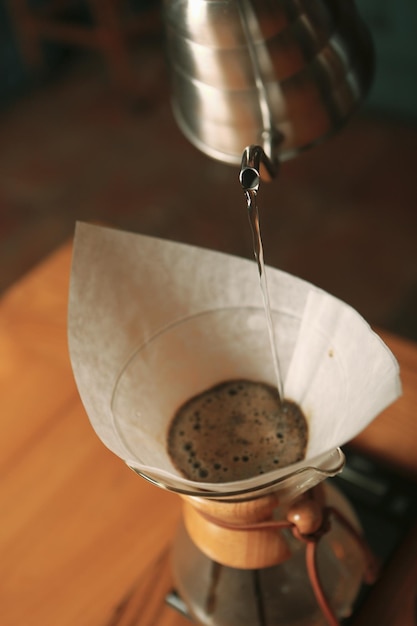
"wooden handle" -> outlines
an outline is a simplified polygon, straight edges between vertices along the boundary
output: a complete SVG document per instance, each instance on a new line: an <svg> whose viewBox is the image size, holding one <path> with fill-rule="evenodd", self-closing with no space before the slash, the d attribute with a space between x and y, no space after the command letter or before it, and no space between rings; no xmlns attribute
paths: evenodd
<svg viewBox="0 0 417 626"><path fill-rule="evenodd" d="M203 553L215 561L227 566L242 569L258 569L278 564L288 559L291 554L284 537L279 529L271 528L249 529L245 527L272 519L273 511L279 502L274 494L253 500L242 502L222 502L205 499L189 497L184 497L184 506L183 513L186 528L191 538Z"/></svg>

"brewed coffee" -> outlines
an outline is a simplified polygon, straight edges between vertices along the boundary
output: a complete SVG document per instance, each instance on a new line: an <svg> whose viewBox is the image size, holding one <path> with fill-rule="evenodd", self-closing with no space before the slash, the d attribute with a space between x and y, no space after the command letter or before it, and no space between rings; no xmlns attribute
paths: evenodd
<svg viewBox="0 0 417 626"><path fill-rule="evenodd" d="M232 380L221 383L186 401L177 411L169 427L167 441L169 455L175 467L188 479L204 482L226 482L244 479L292 464L304 458L308 439L308 429L305 417L297 404L289 400L280 401L276 388L266 383L243 380Z"/></svg>

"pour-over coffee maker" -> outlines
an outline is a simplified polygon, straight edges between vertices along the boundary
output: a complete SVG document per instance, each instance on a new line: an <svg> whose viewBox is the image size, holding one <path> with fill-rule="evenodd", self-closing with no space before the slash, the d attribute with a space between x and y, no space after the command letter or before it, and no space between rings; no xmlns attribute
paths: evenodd
<svg viewBox="0 0 417 626"><path fill-rule="evenodd" d="M221 626L307 624L332 624L349 613L360 584L375 572L353 509L339 493L324 484L324 479L341 471L345 460L339 446L350 440L401 393L396 361L385 345L353 309L313 285L267 266L271 308L285 396L300 405L308 421L308 443L304 458L290 465L230 482L208 482L187 479L176 468L168 452L167 435L172 418L185 401L223 381L244 380L274 385L275 377L256 270L252 261L182 244L80 223L76 230L69 305L69 346L75 379L90 421L103 443L139 475L159 487L178 493L184 500L184 520L173 548L173 566L176 588L197 624Z"/></svg>

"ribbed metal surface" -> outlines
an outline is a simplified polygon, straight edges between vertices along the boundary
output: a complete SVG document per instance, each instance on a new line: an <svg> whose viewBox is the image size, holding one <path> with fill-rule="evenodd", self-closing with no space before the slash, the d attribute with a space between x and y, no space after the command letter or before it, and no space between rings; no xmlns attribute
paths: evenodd
<svg viewBox="0 0 417 626"><path fill-rule="evenodd" d="M363 98L370 84L373 71L373 49L369 35L351 0L220 0L165 0L164 15L172 83L173 108L177 122L188 139L206 154L225 162L239 164L245 146L252 144L261 145L270 157L288 158L325 137L341 126ZM281 134L284 138L282 142L277 141Z"/></svg>

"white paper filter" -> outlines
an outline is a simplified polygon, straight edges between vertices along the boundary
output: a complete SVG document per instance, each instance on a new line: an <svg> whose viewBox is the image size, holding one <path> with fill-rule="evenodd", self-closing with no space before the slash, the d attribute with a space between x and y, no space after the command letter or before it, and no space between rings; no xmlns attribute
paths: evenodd
<svg viewBox="0 0 417 626"><path fill-rule="evenodd" d="M167 426L180 405L194 395L224 380L242 378L274 383L275 378L256 264L245 259L186 245L106 228L79 223L76 228L69 300L69 344L71 361L77 385L91 423L103 443L132 467L168 484L200 485L179 476L166 453ZM398 364L390 351L359 314L346 304L305 281L267 266L268 286L285 397L299 403L309 422L309 441L306 457L297 467L314 464L318 457L349 441L401 393ZM205 489L219 490L219 484L202 483ZM285 468L271 473L272 479L289 471ZM260 481L260 476L245 482Z"/></svg>

